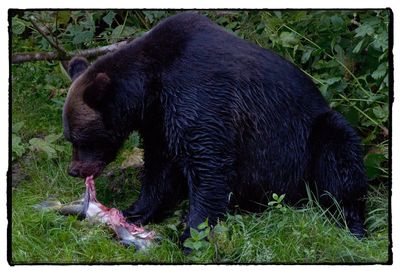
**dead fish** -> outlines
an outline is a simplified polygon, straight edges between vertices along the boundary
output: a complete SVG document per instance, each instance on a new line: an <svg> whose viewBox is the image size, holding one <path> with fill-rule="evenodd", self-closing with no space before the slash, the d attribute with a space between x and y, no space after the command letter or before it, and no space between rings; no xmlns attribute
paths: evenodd
<svg viewBox="0 0 400 271"><path fill-rule="evenodd" d="M59 201L51 197L47 200L33 206L35 208L39 210L54 210L64 215L77 215L83 218L85 218L84 211L84 197L83 195L82 199L77 200L67 204L63 204Z"/></svg>
<svg viewBox="0 0 400 271"><path fill-rule="evenodd" d="M122 244L129 246L134 245L137 250L147 249L152 243L156 236L154 231L148 231L141 227L127 222L121 211L115 208L108 208L99 202L96 197L95 185L93 176L91 176L86 178L85 185L86 183L86 190L83 198L68 204L63 204L59 201L54 199L49 199L41 203L34 206L35 208L43 210L54 210L64 215L77 215L88 220L92 223L100 223L105 224L111 228L116 234Z"/></svg>

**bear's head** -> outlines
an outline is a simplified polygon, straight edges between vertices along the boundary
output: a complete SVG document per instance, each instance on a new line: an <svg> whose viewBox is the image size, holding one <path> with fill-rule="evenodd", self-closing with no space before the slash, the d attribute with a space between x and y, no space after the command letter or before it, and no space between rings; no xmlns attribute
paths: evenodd
<svg viewBox="0 0 400 271"><path fill-rule="evenodd" d="M113 99L113 83L107 72L95 69L91 69L87 60L80 57L75 57L70 61L68 71L73 82L68 92L63 111L64 137L73 144L73 149L72 161L69 167L68 172L71 176L84 178L92 175L97 176L110 161L114 160L118 151L123 142L124 138L116 132L115 127L110 126L106 120L105 114L109 112L108 108L110 103Z"/></svg>

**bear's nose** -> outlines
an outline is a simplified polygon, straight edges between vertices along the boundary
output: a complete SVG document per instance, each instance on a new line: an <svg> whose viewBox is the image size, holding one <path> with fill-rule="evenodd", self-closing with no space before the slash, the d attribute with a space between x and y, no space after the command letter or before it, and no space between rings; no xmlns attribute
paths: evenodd
<svg viewBox="0 0 400 271"><path fill-rule="evenodd" d="M68 170L68 174L73 177L78 177L79 175L79 170L75 167L70 166Z"/></svg>

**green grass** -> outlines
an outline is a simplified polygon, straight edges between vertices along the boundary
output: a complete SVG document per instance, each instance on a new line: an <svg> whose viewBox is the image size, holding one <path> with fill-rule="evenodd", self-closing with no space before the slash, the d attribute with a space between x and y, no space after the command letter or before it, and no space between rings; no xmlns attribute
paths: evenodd
<svg viewBox="0 0 400 271"><path fill-rule="evenodd" d="M329 219L319 207L311 204L299 209L285 206L285 213L280 209L270 208L261 214L232 214L219 224L221 231L212 234L209 247L185 257L177 245L177 240L183 229L180 219L187 203L183 203L169 218L159 224L148 225L162 236L162 241L146 252L137 252L132 248L127 248L119 244L111 231L105 227L92 225L73 216L66 217L50 212L40 212L31 207L52 195L64 202L69 202L80 197L84 190L84 182L67 176L66 170L70 157L71 147L62 139L56 143L65 148L57 153L57 158L49 159L35 151L27 149L25 155L13 162L24 175L17 186L12 188L12 232L11 236L12 248L12 263L87 263L116 262L137 263L141 262L164 263L188 263L194 261L204 263L349 263L358 262L381 263L388 261L388 195L386 186L371 187L368 197L367 222L369 237L361 241L354 238L344 229L336 227L333 219ZM42 63L20 65L13 67L12 110L12 122L25 121L19 133L25 144L33 137L41 137L53 133L61 133L62 129L60 101L65 97L65 93L56 94L56 100L48 98L49 88L66 89L69 81L63 79L58 67ZM134 169L124 175L97 178L98 198L107 205L122 208L127 207L138 195L139 184L136 179L137 173ZM115 162L106 169L116 170L123 157L122 153ZM137 139L133 139L136 143L129 142L125 145L127 150L137 143Z"/></svg>
<svg viewBox="0 0 400 271"><path fill-rule="evenodd" d="M369 229L375 223L374 230L367 239L361 241L354 238L345 230L337 227L324 215L322 210L317 207L308 206L302 209L294 209L287 207L286 212L276 209L270 209L259 215L254 214L230 215L221 224L225 230L211 239L212 248L207 251L200 251L198 261L206 263L320 263L385 262L388 258L387 219L385 211L369 217ZM148 226L161 234L163 238L162 242L147 252L137 252L133 249L121 246L106 227L91 225L85 221L80 221L74 216L65 217L52 212L38 212L31 207L50 195L59 195L66 202L76 198L83 189L83 185L77 185L67 177L57 173L61 168L51 170L49 164L39 169L51 177L47 179L40 174L32 178L31 182L25 182L13 190L12 239L13 263L62 263L113 262L145 262L178 263L191 262L192 257L185 257L177 246L176 241L180 231L174 229L171 225L177 225L179 216L174 215L159 225ZM387 195L375 190L373 195L369 194L369 203L382 201ZM380 203L382 209L387 207Z"/></svg>

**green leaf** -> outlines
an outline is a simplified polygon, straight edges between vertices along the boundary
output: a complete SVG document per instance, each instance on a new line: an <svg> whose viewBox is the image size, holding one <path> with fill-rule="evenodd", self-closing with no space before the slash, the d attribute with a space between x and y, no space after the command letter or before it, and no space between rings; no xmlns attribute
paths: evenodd
<svg viewBox="0 0 400 271"><path fill-rule="evenodd" d="M112 31L111 36L111 40L112 38L115 42L116 41L122 38L131 36L133 34L136 32L136 29L132 27L121 25L119 25Z"/></svg>
<svg viewBox="0 0 400 271"><path fill-rule="evenodd" d="M367 176L369 179L373 179L378 178L381 172L380 167L382 162L386 160L384 154L380 153L369 153L365 156L364 161Z"/></svg>
<svg viewBox="0 0 400 271"><path fill-rule="evenodd" d="M372 43L372 45L376 50L384 52L385 51L388 49L388 35L386 31L378 35L376 35L374 36L374 40Z"/></svg>
<svg viewBox="0 0 400 271"><path fill-rule="evenodd" d="M329 85L325 84L323 85L319 88L321 93L325 99L329 101L331 97L331 93L327 91L329 90L328 89Z"/></svg>
<svg viewBox="0 0 400 271"><path fill-rule="evenodd" d="M339 64L334 60L328 60L330 61L322 60L323 59L316 61L314 68L317 69L327 69L338 68L339 66ZM314 55L314 54L315 53L311 54Z"/></svg>
<svg viewBox="0 0 400 271"><path fill-rule="evenodd" d="M337 27L342 26L344 22L342 18L336 15L333 16L332 17L331 15L330 20L333 26Z"/></svg>
<svg viewBox="0 0 400 271"><path fill-rule="evenodd" d="M193 245L193 249L197 250L201 250L199 249L201 248L203 244L200 242L193 242L192 247Z"/></svg>
<svg viewBox="0 0 400 271"><path fill-rule="evenodd" d="M280 39L284 47L292 47L298 43L298 40L296 34L291 32L282 32L280 35Z"/></svg>
<svg viewBox="0 0 400 271"><path fill-rule="evenodd" d="M94 34L92 31L84 31L80 32L76 32L76 33L72 41L74 45L75 44L81 44L87 42L89 42L93 40Z"/></svg>
<svg viewBox="0 0 400 271"><path fill-rule="evenodd" d="M388 76L388 74L386 74L385 78L384 78L383 82L387 87L389 85Z"/></svg>
<svg viewBox="0 0 400 271"><path fill-rule="evenodd" d="M311 55L314 50L313 48L308 48L310 49L305 50L302 55L301 59L301 63L306 63L309 59Z"/></svg>
<svg viewBox="0 0 400 271"><path fill-rule="evenodd" d="M168 228L174 231L177 231L177 229L176 225L172 224L167 224L167 228Z"/></svg>
<svg viewBox="0 0 400 271"><path fill-rule="evenodd" d="M25 30L25 25L24 21L23 21L16 17L13 17L12 20L12 33L16 35L18 35L22 34Z"/></svg>
<svg viewBox="0 0 400 271"><path fill-rule="evenodd" d="M341 61L345 60L344 59L345 53L343 49L339 44L335 44L334 49L337 54L337 58Z"/></svg>
<svg viewBox="0 0 400 271"><path fill-rule="evenodd" d="M112 23L115 17L116 13L114 11L110 11L103 17L103 21L109 25L107 26L111 26Z"/></svg>
<svg viewBox="0 0 400 271"><path fill-rule="evenodd" d="M283 195L279 196L278 202L282 202L285 197L285 194L281 194Z"/></svg>
<svg viewBox="0 0 400 271"><path fill-rule="evenodd" d="M61 134L49 134L51 135L47 135L44 139L46 142L51 143L52 143L58 140L61 136Z"/></svg>
<svg viewBox="0 0 400 271"><path fill-rule="evenodd" d="M196 241L200 240L199 232L195 229L194 228L190 228L190 232L191 238L195 241Z"/></svg>
<svg viewBox="0 0 400 271"><path fill-rule="evenodd" d="M342 80L342 78L338 77L334 77L330 78L326 80L325 81L326 84L331 85L332 85Z"/></svg>
<svg viewBox="0 0 400 271"><path fill-rule="evenodd" d="M262 22L260 23L256 26L256 31L260 34L264 31L266 26L265 23Z"/></svg>
<svg viewBox="0 0 400 271"><path fill-rule="evenodd" d="M24 125L24 121L22 121L12 124L12 133L18 133L20 130Z"/></svg>
<svg viewBox="0 0 400 271"><path fill-rule="evenodd" d="M12 134L12 160L14 160L16 158L21 156L25 153L26 149L25 144L22 144L22 141L20 137L15 134Z"/></svg>
<svg viewBox="0 0 400 271"><path fill-rule="evenodd" d="M51 145L53 149L54 148L57 152L64 152L65 151L65 147L60 145L53 144Z"/></svg>
<svg viewBox="0 0 400 271"><path fill-rule="evenodd" d="M203 223L199 224L197 228L200 230L202 230L208 227L208 217Z"/></svg>
<svg viewBox="0 0 400 271"><path fill-rule="evenodd" d="M194 243L196 243L192 241L194 240L188 239L185 240L183 245L188 248L194 249Z"/></svg>
<svg viewBox="0 0 400 271"><path fill-rule="evenodd" d="M207 229L199 232L199 240L203 240L204 239L209 235L210 230L208 227Z"/></svg>
<svg viewBox="0 0 400 271"><path fill-rule="evenodd" d="M218 233L216 234L221 234L227 232L228 230L228 229L225 225L219 224L218 224L213 228L213 232Z"/></svg>
<svg viewBox="0 0 400 271"><path fill-rule="evenodd" d="M146 17L147 20L151 23L152 23L166 16L168 14L164 11L143 11L143 13Z"/></svg>
<svg viewBox="0 0 400 271"><path fill-rule="evenodd" d="M357 127L359 120L359 113L355 108L351 107L347 110L347 111L343 113L343 114L346 119L353 127Z"/></svg>
<svg viewBox="0 0 400 271"><path fill-rule="evenodd" d="M273 11L274 15L280 19L282 18L282 12L280 11L274 11L274 13Z"/></svg>
<svg viewBox="0 0 400 271"><path fill-rule="evenodd" d="M375 106L372 110L374 114L377 118L382 120L385 121L388 117L388 112L384 107L380 106Z"/></svg>
<svg viewBox="0 0 400 271"><path fill-rule="evenodd" d="M356 34L355 37L363 37L367 35L372 35L374 32L374 28L368 24L366 23L362 24L362 25L355 29Z"/></svg>
<svg viewBox="0 0 400 271"><path fill-rule="evenodd" d="M67 10L62 10L64 11L57 11L57 21L58 25L66 25L69 21L71 17L71 12Z"/></svg>
<svg viewBox="0 0 400 271"><path fill-rule="evenodd" d="M66 33L71 36L75 36L75 35L83 30L83 27L79 25L73 24L69 24L66 29Z"/></svg>
<svg viewBox="0 0 400 271"><path fill-rule="evenodd" d="M337 92L342 92L347 88L348 84L347 82L342 79L341 80L334 84L333 85L334 90Z"/></svg>
<svg viewBox="0 0 400 271"><path fill-rule="evenodd" d="M363 38L354 48L352 51L352 52L356 54L359 53L362 47L364 40Z"/></svg>
<svg viewBox="0 0 400 271"><path fill-rule="evenodd" d="M276 193L273 193L272 198L277 201L278 201L279 197Z"/></svg>
<svg viewBox="0 0 400 271"><path fill-rule="evenodd" d="M230 23L225 27L231 30L233 30L238 26L238 22L235 21Z"/></svg>
<svg viewBox="0 0 400 271"><path fill-rule="evenodd" d="M387 72L388 68L388 64L386 63L381 63L378 67L371 75L375 80L379 79L385 76Z"/></svg>
<svg viewBox="0 0 400 271"><path fill-rule="evenodd" d="M95 13L90 12L86 12L85 20L80 23L84 28L85 29L93 33L95 32L96 27L95 23L94 18L93 19Z"/></svg>
<svg viewBox="0 0 400 271"><path fill-rule="evenodd" d="M12 134L12 144L13 144L17 145L21 143L21 138L18 136L14 134Z"/></svg>
<svg viewBox="0 0 400 271"><path fill-rule="evenodd" d="M33 139L29 140L30 147L29 148L34 151L43 152L47 155L47 158L51 159L55 157L56 157L56 150L53 148L52 148L50 144L42 139L38 138L31 138Z"/></svg>

